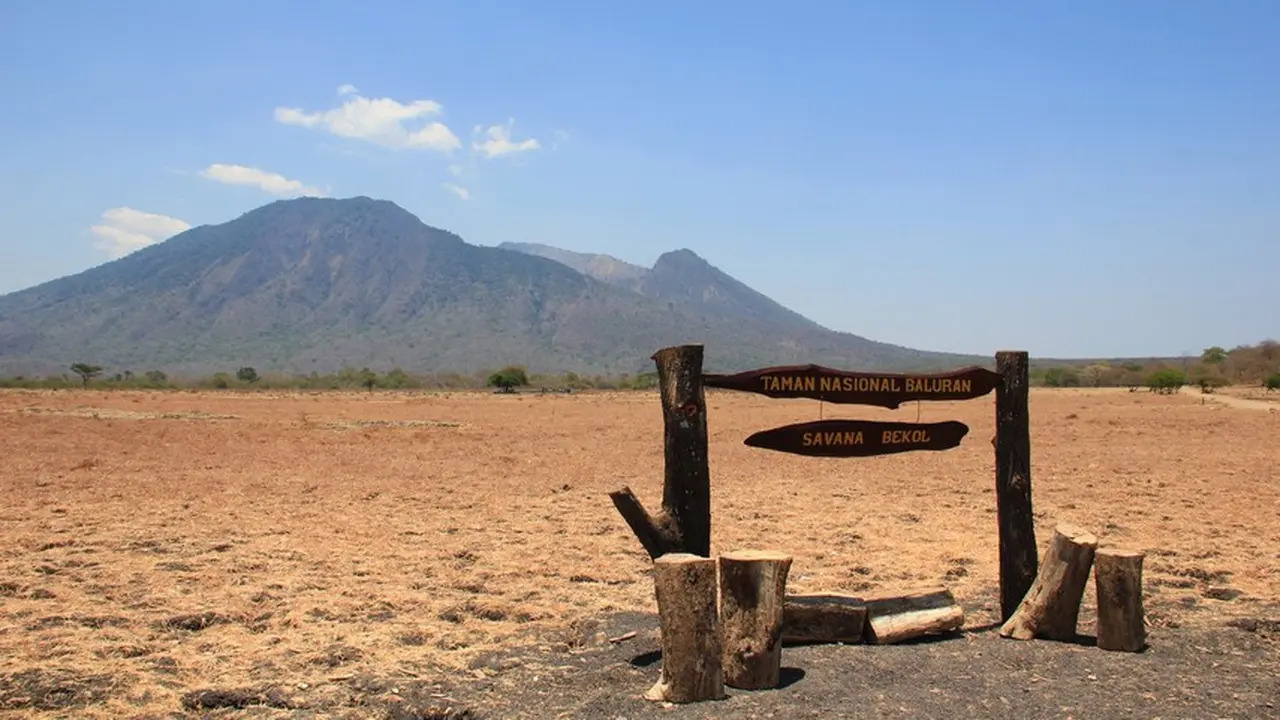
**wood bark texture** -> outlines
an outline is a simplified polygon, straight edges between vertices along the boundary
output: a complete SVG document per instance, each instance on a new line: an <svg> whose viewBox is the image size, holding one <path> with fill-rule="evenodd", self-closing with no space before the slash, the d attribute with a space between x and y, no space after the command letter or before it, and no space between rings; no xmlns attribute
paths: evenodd
<svg viewBox="0 0 1280 720"><path fill-rule="evenodd" d="M646 699L676 703L687 703L723 698L722 644L717 602L717 569L716 560L687 553L670 553L657 558L653 564L655 590L661 629L662 667L660 679L645 695Z"/></svg>
<svg viewBox="0 0 1280 720"><path fill-rule="evenodd" d="M999 537L1000 598L1002 621L1009 618L1030 588L1037 573L1037 545L1035 537L1031 486L1029 412L1029 355L1023 351L1001 351L996 354L997 371L1002 377L996 389L996 426L995 449L997 510Z"/></svg>
<svg viewBox="0 0 1280 720"><path fill-rule="evenodd" d="M657 368L664 425L664 479L663 508L673 521L680 539L682 551L706 557L710 555L710 490L706 404L702 377L703 345L685 345L662 349L652 356Z"/></svg>
<svg viewBox="0 0 1280 720"><path fill-rule="evenodd" d="M702 374L703 348L699 344L664 348L653 355L657 367L664 426L664 470L662 510L655 514L649 514L627 486L610 493L611 500L651 558L674 552L686 552L706 557L710 556L710 490L706 411Z"/></svg>
<svg viewBox="0 0 1280 720"><path fill-rule="evenodd" d="M1146 644L1142 573L1144 555L1141 551L1112 548L1099 548L1095 554L1095 582L1097 601L1097 646L1105 650L1135 652L1142 650Z"/></svg>
<svg viewBox="0 0 1280 720"><path fill-rule="evenodd" d="M1064 523L1057 526L1053 539L1047 549L1034 583L1012 616L1000 628L1001 636L1024 640L1036 637L1057 640L1070 640L1076 638L1076 628L1081 601L1093 562L1098 540L1095 536L1076 526Z"/></svg>
<svg viewBox="0 0 1280 720"><path fill-rule="evenodd" d="M617 509L639 540L652 560L668 553L680 552L680 541L677 530L666 513L660 513L656 516L650 515L629 488L625 486L621 489L610 493L610 497Z"/></svg>
<svg viewBox="0 0 1280 720"><path fill-rule="evenodd" d="M725 685L743 689L764 689L778 687L780 677L785 588L792 560L788 555L771 551L741 550L722 554L718 557L720 580L720 616L723 638L723 664Z"/></svg>
<svg viewBox="0 0 1280 720"><path fill-rule="evenodd" d="M795 594L786 596L784 603L782 639L784 643L859 643L863 641L867 612L866 603L862 598L837 594Z"/></svg>
<svg viewBox="0 0 1280 720"><path fill-rule="evenodd" d="M872 644L892 644L928 635L940 634L962 628L964 621L963 608L956 603L951 591L944 587L931 587L896 593L883 592L864 597L867 612L866 641Z"/></svg>

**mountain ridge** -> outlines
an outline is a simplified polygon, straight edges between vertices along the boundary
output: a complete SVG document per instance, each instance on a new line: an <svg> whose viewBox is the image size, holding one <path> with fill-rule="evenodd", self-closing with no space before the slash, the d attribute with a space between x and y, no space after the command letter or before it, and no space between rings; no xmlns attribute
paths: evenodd
<svg viewBox="0 0 1280 720"><path fill-rule="evenodd" d="M197 226L119 259L0 298L0 372L33 374L58 371L79 360L122 368L198 373L250 364L266 372L331 371L346 365L426 371L466 371L520 362L534 371L612 373L648 371L653 350L693 341L706 345L708 370L731 371L766 365L805 362L870 369L924 369L982 362L976 356L916 350L827 330L761 295L688 250L665 253L630 286L616 273L608 283L556 260L510 249L471 245L456 234L429 226L391 201L360 197L275 200L221 224Z"/></svg>

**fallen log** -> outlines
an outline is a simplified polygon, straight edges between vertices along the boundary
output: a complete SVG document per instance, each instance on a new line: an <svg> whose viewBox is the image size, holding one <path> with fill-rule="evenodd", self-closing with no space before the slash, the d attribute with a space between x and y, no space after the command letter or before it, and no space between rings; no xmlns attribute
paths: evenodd
<svg viewBox="0 0 1280 720"><path fill-rule="evenodd" d="M722 644L717 602L717 567L714 559L687 553L668 553L653 562L655 596L658 604L661 633L662 667L659 681L643 695L647 700L686 703L723 698Z"/></svg>
<svg viewBox="0 0 1280 720"><path fill-rule="evenodd" d="M1074 525L1060 523L1040 565L1035 581L1012 615L999 630L1001 636L1024 640L1036 637L1063 641L1075 638L1080 604L1091 569L1098 540L1095 536Z"/></svg>
<svg viewBox="0 0 1280 720"><path fill-rule="evenodd" d="M1105 650L1136 652L1144 648L1146 638L1142 582L1143 552L1113 548L1101 548L1095 551L1095 583L1097 599L1097 646Z"/></svg>
<svg viewBox="0 0 1280 720"><path fill-rule="evenodd" d="M742 550L722 554L718 557L720 584L720 618L723 641L723 668L725 685L743 689L766 689L779 685L785 586L792 560L787 554L765 551Z"/></svg>
<svg viewBox="0 0 1280 720"><path fill-rule="evenodd" d="M902 593L880 593L864 597L867 617L866 628L866 641L873 644L890 644L925 636L953 631L963 626L964 620L963 608L956 603L950 590L943 587L929 587Z"/></svg>
<svg viewBox="0 0 1280 720"><path fill-rule="evenodd" d="M866 601L857 597L835 594L798 594L785 596L783 612L782 642L787 643L863 643L867 612Z"/></svg>

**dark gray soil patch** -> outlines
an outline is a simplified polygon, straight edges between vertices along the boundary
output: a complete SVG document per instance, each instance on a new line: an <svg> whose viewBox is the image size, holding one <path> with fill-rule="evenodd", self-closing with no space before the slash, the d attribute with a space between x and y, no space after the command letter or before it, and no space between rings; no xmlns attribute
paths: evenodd
<svg viewBox="0 0 1280 720"><path fill-rule="evenodd" d="M112 690L119 687L120 679L104 675L88 676L61 669L32 669L0 676L0 710L8 711L29 709L40 710L62 710L90 705L104 701Z"/></svg>
<svg viewBox="0 0 1280 720"><path fill-rule="evenodd" d="M1191 718L1280 718L1280 646L1264 634L1227 626L1209 629L1153 629L1144 653L1123 653L1100 650L1085 636L1076 643L1006 640L991 628L893 646L817 645L785 648L783 655L783 688L752 692L727 688L727 700L672 707L643 700L640 695L656 681L662 663L655 618L627 613L603 621L603 630L611 638L636 630L636 638L619 644L598 643L580 651L530 655L513 662L511 656L493 655L476 663L489 670L490 678L455 689L458 699L489 717L516 718L830 718L1061 718L1166 717ZM1266 628L1266 620L1251 625Z"/></svg>

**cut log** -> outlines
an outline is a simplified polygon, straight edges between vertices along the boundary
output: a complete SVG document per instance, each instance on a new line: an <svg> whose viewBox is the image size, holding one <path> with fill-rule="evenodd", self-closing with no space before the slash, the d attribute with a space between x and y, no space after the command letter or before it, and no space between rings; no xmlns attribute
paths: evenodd
<svg viewBox="0 0 1280 720"><path fill-rule="evenodd" d="M1095 554L1095 583L1097 599L1097 646L1105 650L1132 652L1140 651L1145 645L1146 637L1143 598L1142 569L1144 554L1140 551L1111 548L1099 548Z"/></svg>
<svg viewBox="0 0 1280 720"><path fill-rule="evenodd" d="M782 639L784 643L861 643L863 639L867 612L866 603L862 598L836 594L798 594L786 596L784 604Z"/></svg>
<svg viewBox="0 0 1280 720"><path fill-rule="evenodd" d="M929 635L944 633L961 628L964 622L963 608L956 603L950 590L943 587L932 587L899 593L879 593L865 597L867 618L866 625L866 641L873 644L891 644Z"/></svg>
<svg viewBox="0 0 1280 720"><path fill-rule="evenodd" d="M1053 539L1046 551L1034 583L1013 614L1000 629L1000 636L1024 640L1036 637L1057 640L1070 640L1076 638L1076 628L1081 601L1089 575L1098 541L1095 536L1076 526L1064 523L1057 526Z"/></svg>
<svg viewBox="0 0 1280 720"><path fill-rule="evenodd" d="M670 553L657 558L653 564L656 600L658 605L661 630L662 667L660 679L644 696L649 700L685 703L723 698L722 644L717 602L716 560L687 553Z"/></svg>
<svg viewBox="0 0 1280 720"><path fill-rule="evenodd" d="M720 617L723 641L724 684L741 689L760 689L775 688L779 685L785 586L792 560L788 555L769 551L741 550L721 554L719 558L720 590Z"/></svg>

